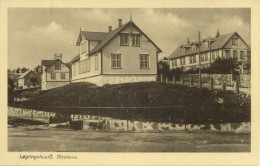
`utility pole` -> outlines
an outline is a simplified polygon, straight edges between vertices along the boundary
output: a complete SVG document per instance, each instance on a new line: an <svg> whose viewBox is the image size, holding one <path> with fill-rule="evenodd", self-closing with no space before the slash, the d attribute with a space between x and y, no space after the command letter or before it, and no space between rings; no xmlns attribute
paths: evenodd
<svg viewBox="0 0 260 166"><path fill-rule="evenodd" d="M199 44L199 88L202 88L201 73L201 56L200 53L201 55L200 50L200 46L201 42L200 41L201 37L201 33L199 30L198 34Z"/></svg>

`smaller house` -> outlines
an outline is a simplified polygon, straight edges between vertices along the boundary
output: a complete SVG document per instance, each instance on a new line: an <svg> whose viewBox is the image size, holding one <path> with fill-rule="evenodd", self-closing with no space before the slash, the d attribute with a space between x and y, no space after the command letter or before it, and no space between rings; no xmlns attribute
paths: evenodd
<svg viewBox="0 0 260 166"><path fill-rule="evenodd" d="M19 76L18 83L18 87L21 89L31 88L36 87L40 87L41 79L39 75L34 72L35 71L29 70L31 71L27 71L23 73L23 74Z"/></svg>
<svg viewBox="0 0 260 166"><path fill-rule="evenodd" d="M58 56L55 53L54 60L42 60L41 65L42 69L40 70L42 71L41 76L41 88L42 90L46 90L62 86L66 85L70 83L70 65L62 61L62 55Z"/></svg>

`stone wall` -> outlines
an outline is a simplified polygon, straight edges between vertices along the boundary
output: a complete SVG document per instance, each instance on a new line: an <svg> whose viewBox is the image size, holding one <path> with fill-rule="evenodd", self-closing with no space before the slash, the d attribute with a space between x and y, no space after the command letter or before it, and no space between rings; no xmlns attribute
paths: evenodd
<svg viewBox="0 0 260 166"><path fill-rule="evenodd" d="M91 131L95 130L108 131L122 131L145 132L161 132L166 131L164 132L171 131L185 131L185 125L183 124L166 123L150 122L134 121L126 120L114 119L107 117L94 116L86 115L71 115L72 120L74 118L75 121L83 121L83 130ZM250 122L243 122L241 123L236 123L214 124L203 124L199 125L189 124L186 125L186 131L211 130L210 131L234 132L250 132L251 128L251 126Z"/></svg>
<svg viewBox="0 0 260 166"><path fill-rule="evenodd" d="M53 118L55 115L55 113L51 112L40 111L38 110L23 108L8 107L8 117L14 117L26 119L34 120L48 123L49 122L49 118L52 116Z"/></svg>

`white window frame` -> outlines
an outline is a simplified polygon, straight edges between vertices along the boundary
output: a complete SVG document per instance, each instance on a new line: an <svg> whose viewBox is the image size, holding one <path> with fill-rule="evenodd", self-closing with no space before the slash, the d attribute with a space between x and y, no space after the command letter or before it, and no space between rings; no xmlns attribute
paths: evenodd
<svg viewBox="0 0 260 166"><path fill-rule="evenodd" d="M60 78L61 80L65 80L66 78L66 73L65 72L61 72L60 74ZM65 78L62 77L63 75L64 77Z"/></svg>
<svg viewBox="0 0 260 166"><path fill-rule="evenodd" d="M136 47L140 47L141 45L141 35L139 34L132 34L131 37L132 42L132 46ZM139 39L139 43L137 45L137 39Z"/></svg>
<svg viewBox="0 0 260 166"><path fill-rule="evenodd" d="M140 68L141 69L149 69L150 65L149 60L150 62L150 59L149 54L139 54ZM148 62L143 64L148 64L146 66L142 66L143 61L144 62ZM142 60L142 56L145 56L147 58L145 59L143 58Z"/></svg>
<svg viewBox="0 0 260 166"><path fill-rule="evenodd" d="M56 73L52 72L51 75L51 80L56 80Z"/></svg>
<svg viewBox="0 0 260 166"><path fill-rule="evenodd" d="M120 37L120 46L129 46L129 34L127 33L121 33L119 39ZM126 36L127 39L125 40L126 39L122 40L122 36ZM126 42L127 43L122 43L122 41Z"/></svg>
<svg viewBox="0 0 260 166"><path fill-rule="evenodd" d="M122 67L122 59L121 54L112 53L111 56L111 68L114 69L121 69ZM116 66L113 66L113 63L114 61ZM114 57L115 55L116 57L117 58ZM119 60L120 63L118 63Z"/></svg>

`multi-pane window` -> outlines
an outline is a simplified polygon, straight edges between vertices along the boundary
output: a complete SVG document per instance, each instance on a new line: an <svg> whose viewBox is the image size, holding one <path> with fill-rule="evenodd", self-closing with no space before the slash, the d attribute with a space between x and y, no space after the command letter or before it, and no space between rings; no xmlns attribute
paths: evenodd
<svg viewBox="0 0 260 166"><path fill-rule="evenodd" d="M172 67L177 66L177 59L173 59L172 62Z"/></svg>
<svg viewBox="0 0 260 166"><path fill-rule="evenodd" d="M61 70L61 63L57 62L56 64L55 62L55 70Z"/></svg>
<svg viewBox="0 0 260 166"><path fill-rule="evenodd" d="M60 73L60 79L65 79L65 77L66 73Z"/></svg>
<svg viewBox="0 0 260 166"><path fill-rule="evenodd" d="M140 46L140 35L138 34L139 35L133 34L132 37L132 46Z"/></svg>
<svg viewBox="0 0 260 166"><path fill-rule="evenodd" d="M201 62L204 62L204 56L205 58L204 54L199 55L201 56L200 59Z"/></svg>
<svg viewBox="0 0 260 166"><path fill-rule="evenodd" d="M233 57L234 59L238 59L237 50L233 50Z"/></svg>
<svg viewBox="0 0 260 166"><path fill-rule="evenodd" d="M240 51L240 59L243 60L245 59L244 51Z"/></svg>
<svg viewBox="0 0 260 166"><path fill-rule="evenodd" d="M236 38L232 38L232 45L237 45L238 43L238 39Z"/></svg>
<svg viewBox="0 0 260 166"><path fill-rule="evenodd" d="M99 66L98 65L98 55L95 55L95 68L97 71Z"/></svg>
<svg viewBox="0 0 260 166"><path fill-rule="evenodd" d="M183 58L180 58L180 63L181 65L185 65L185 57L181 57Z"/></svg>
<svg viewBox="0 0 260 166"><path fill-rule="evenodd" d="M140 54L140 67L141 69L145 68L149 68L149 55L147 54Z"/></svg>
<svg viewBox="0 0 260 166"><path fill-rule="evenodd" d="M219 56L219 51L216 51L216 58L220 57Z"/></svg>
<svg viewBox="0 0 260 166"><path fill-rule="evenodd" d="M86 40L85 42L81 44L80 48L81 50L81 54L87 52L88 50L88 42Z"/></svg>
<svg viewBox="0 0 260 166"><path fill-rule="evenodd" d="M230 50L225 50L226 56L227 59L231 58Z"/></svg>
<svg viewBox="0 0 260 166"><path fill-rule="evenodd" d="M190 64L192 63L196 63L196 55L191 55L189 56Z"/></svg>
<svg viewBox="0 0 260 166"><path fill-rule="evenodd" d="M56 79L56 73L51 73L51 79L54 80Z"/></svg>
<svg viewBox="0 0 260 166"><path fill-rule="evenodd" d="M205 53L205 61L208 61L208 53Z"/></svg>
<svg viewBox="0 0 260 166"><path fill-rule="evenodd" d="M114 68L121 68L121 54L111 54L111 67Z"/></svg>
<svg viewBox="0 0 260 166"><path fill-rule="evenodd" d="M85 73L90 71L90 62L89 64L90 59L86 59L86 60L79 62L79 74Z"/></svg>
<svg viewBox="0 0 260 166"><path fill-rule="evenodd" d="M216 59L215 52L212 52L211 55L211 59L214 60Z"/></svg>
<svg viewBox="0 0 260 166"><path fill-rule="evenodd" d="M120 45L124 46L128 46L129 45L128 40L128 34L123 34L125 33L121 34L120 35Z"/></svg>

